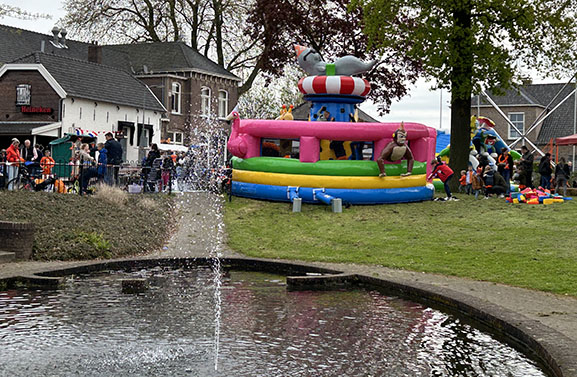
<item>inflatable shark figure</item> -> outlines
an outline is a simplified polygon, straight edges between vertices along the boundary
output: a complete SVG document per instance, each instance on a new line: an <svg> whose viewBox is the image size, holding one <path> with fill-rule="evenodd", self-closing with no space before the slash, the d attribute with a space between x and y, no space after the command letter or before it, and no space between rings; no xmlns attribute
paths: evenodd
<svg viewBox="0 0 577 377"><path fill-rule="evenodd" d="M319 53L313 49L303 46L295 45L298 63L302 69L312 76L336 75L341 76L348 76L357 75L371 70L376 64L378 60L373 60L369 62L364 62L357 58L349 55L339 58L333 63L327 63L322 60Z"/></svg>

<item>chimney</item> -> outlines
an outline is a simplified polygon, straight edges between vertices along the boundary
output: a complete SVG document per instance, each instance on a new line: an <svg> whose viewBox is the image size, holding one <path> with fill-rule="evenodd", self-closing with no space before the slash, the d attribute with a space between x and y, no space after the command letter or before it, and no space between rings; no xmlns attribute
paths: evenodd
<svg viewBox="0 0 577 377"><path fill-rule="evenodd" d="M41 42L40 50L43 54L45 51L45 42L43 39Z"/></svg>
<svg viewBox="0 0 577 377"><path fill-rule="evenodd" d="M102 64L102 46L98 46L97 42L91 42L93 43L88 46L88 61L93 63Z"/></svg>
<svg viewBox="0 0 577 377"><path fill-rule="evenodd" d="M53 38L52 44L57 47L59 47L59 39L58 35L60 31L60 29L56 26L54 26L52 30Z"/></svg>
<svg viewBox="0 0 577 377"><path fill-rule="evenodd" d="M67 32L64 28L60 30L60 34L61 38L60 39L60 45L64 48L68 48L66 44L66 38Z"/></svg>
<svg viewBox="0 0 577 377"><path fill-rule="evenodd" d="M523 86L527 86L532 85L532 81L531 77L527 76L526 77L522 77L522 82Z"/></svg>

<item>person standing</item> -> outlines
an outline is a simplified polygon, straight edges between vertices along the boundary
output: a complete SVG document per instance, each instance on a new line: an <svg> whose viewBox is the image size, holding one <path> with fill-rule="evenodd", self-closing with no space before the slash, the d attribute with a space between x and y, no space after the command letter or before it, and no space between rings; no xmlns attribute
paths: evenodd
<svg viewBox="0 0 577 377"><path fill-rule="evenodd" d="M43 157L41 158L40 163L42 170L42 179L47 179L51 177L52 175L52 168L54 167L55 163L54 159L51 156L51 152L48 150L46 150Z"/></svg>
<svg viewBox="0 0 577 377"><path fill-rule="evenodd" d="M567 188L567 183L570 176L570 169L568 165L565 161L565 158L561 157L556 167L555 172L555 180L556 182L555 193L559 195L560 188L563 188L563 196L566 196Z"/></svg>
<svg viewBox="0 0 577 377"><path fill-rule="evenodd" d="M550 189L551 187L552 166L551 165L551 153L546 153L541 159L539 165L539 173L541 176L540 182L540 186L545 189Z"/></svg>
<svg viewBox="0 0 577 377"><path fill-rule="evenodd" d="M533 164L534 158L532 154L526 146L521 147L522 156L520 162L523 173L524 180L521 182L525 187L529 188L533 188L532 179L533 168Z"/></svg>
<svg viewBox="0 0 577 377"><path fill-rule="evenodd" d="M114 185L118 185L118 175L122 161L122 157L123 153L122 146L118 141L114 139L112 132L109 132L105 134L106 141L103 147L107 150L108 166L107 172L108 180L107 184Z"/></svg>
<svg viewBox="0 0 577 377"><path fill-rule="evenodd" d="M14 184L13 180L17 177L18 173L19 165L22 160L19 149L20 141L14 137L10 146L7 150L6 153L7 167L6 165L8 184L8 190L14 190Z"/></svg>
<svg viewBox="0 0 577 377"><path fill-rule="evenodd" d="M105 182L106 173L107 169L108 157L108 152L104 146L104 143L98 143L96 147L98 152L98 153L97 176L100 183L104 181Z"/></svg>
<svg viewBox="0 0 577 377"><path fill-rule="evenodd" d="M512 175L512 171L514 164L513 159L507 148L502 148L501 153L498 157L497 161L498 171L504 179L506 183L506 194L510 194L510 180Z"/></svg>
<svg viewBox="0 0 577 377"><path fill-rule="evenodd" d="M86 194L88 186L90 179L97 176L97 169L91 165L95 160L90 154L90 149L89 144L83 143L79 152L80 176L80 180L81 186L80 195Z"/></svg>

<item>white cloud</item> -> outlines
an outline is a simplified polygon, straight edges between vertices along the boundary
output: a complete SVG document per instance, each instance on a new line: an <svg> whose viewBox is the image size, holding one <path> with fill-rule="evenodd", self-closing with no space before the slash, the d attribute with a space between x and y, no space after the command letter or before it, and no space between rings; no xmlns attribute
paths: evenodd
<svg viewBox="0 0 577 377"><path fill-rule="evenodd" d="M399 101L392 104L390 113L386 114L382 117L378 116L377 106L373 103L368 101L361 105L362 109L374 117L384 122L399 122L401 121L421 123L434 128L445 130L450 130L450 110L449 106L450 100L450 94L445 90L442 91L442 125L441 122L441 90L430 90L432 83L427 83L424 79L420 79L410 90L408 95Z"/></svg>

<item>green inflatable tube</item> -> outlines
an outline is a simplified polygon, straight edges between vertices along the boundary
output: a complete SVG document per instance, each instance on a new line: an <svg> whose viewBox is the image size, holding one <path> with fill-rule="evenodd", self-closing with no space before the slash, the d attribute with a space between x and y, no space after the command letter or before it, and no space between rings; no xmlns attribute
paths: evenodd
<svg viewBox="0 0 577 377"><path fill-rule="evenodd" d="M367 160L324 160L313 163L302 163L297 159L293 159L274 157L256 157L244 159L233 157L232 164L234 169L252 171L288 174L314 175L327 176L379 176L379 170L376 162ZM403 161L399 164L389 164L385 165L385 171L388 176L398 176L406 172L407 161ZM426 174L426 163L415 161L412 174Z"/></svg>

